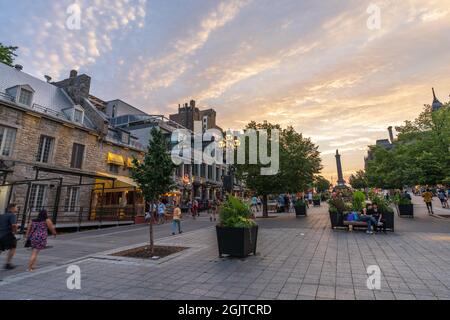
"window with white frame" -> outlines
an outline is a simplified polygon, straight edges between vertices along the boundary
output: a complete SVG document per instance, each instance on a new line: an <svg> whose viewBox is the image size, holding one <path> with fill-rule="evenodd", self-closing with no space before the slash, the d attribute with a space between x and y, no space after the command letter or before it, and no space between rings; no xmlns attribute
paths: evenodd
<svg viewBox="0 0 450 320"><path fill-rule="evenodd" d="M40 211L44 206L44 202L46 189L46 185L38 184L33 184L31 187L29 203L29 208L30 206L31 211Z"/></svg>
<svg viewBox="0 0 450 320"><path fill-rule="evenodd" d="M33 94L33 92L29 90L21 88L20 90L19 99L19 103L24 105L31 106Z"/></svg>
<svg viewBox="0 0 450 320"><path fill-rule="evenodd" d="M11 156L12 154L13 148L15 141L16 133L16 129L8 127L2 126L0 126L0 155L5 156Z"/></svg>
<svg viewBox="0 0 450 320"><path fill-rule="evenodd" d="M74 122L80 123L84 123L83 122L84 113L83 110L76 108L74 110Z"/></svg>
<svg viewBox="0 0 450 320"><path fill-rule="evenodd" d="M48 163L53 149L54 142L54 138L48 136L42 135L40 139L36 161L44 163Z"/></svg>
<svg viewBox="0 0 450 320"><path fill-rule="evenodd" d="M78 187L68 187L65 202L65 211L68 212L75 212L78 205L79 198L79 194L80 188Z"/></svg>

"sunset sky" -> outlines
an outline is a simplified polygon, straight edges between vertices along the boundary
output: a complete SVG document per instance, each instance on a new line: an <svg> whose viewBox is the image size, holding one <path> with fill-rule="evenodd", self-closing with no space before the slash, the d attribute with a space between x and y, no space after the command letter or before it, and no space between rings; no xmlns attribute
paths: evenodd
<svg viewBox="0 0 450 320"><path fill-rule="evenodd" d="M417 116L425 103L432 103L431 87L435 87L439 99L443 102L450 100L450 0L392 0L388 1L334 0L323 1L277 0L214 1L210 0L114 0L52 1L0 0L0 43L19 46L17 63L24 65L24 71L42 79L47 74L58 80L68 76L70 68L93 77L91 93L105 100L119 98L152 114L168 114L176 111L178 104L194 99L202 107L216 108L219 124L224 128L240 129L251 120L272 122L293 126L320 146L323 159L325 177L336 179L334 152L340 148L345 175L362 167L367 145L388 136L386 128ZM67 8L77 2L81 9L81 27L78 31L66 28ZM366 10L373 3L381 9L381 29L370 30L366 23L370 15Z"/></svg>

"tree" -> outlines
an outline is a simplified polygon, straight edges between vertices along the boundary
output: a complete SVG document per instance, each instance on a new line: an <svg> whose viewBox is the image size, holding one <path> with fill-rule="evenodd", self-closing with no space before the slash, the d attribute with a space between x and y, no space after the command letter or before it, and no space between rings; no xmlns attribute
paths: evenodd
<svg viewBox="0 0 450 320"><path fill-rule="evenodd" d="M359 170L354 174L352 174L349 178L349 182L353 189L364 189L368 187L368 183L366 175L364 171L363 170Z"/></svg>
<svg viewBox="0 0 450 320"><path fill-rule="evenodd" d="M138 185L143 195L145 200L151 203L151 208L153 208L157 200L164 194L171 191L174 186L174 182L172 178L172 174L175 167L168 152L169 148L168 143L161 131L154 127L151 131L148 148L142 163L140 163L135 157L133 160L133 166L130 171L131 177ZM149 231L150 235L150 246L151 254L154 255L153 219L151 217Z"/></svg>
<svg viewBox="0 0 450 320"><path fill-rule="evenodd" d="M438 110L433 112L430 106L426 106L423 112L413 121L405 121L405 124L395 128L399 133L398 138L391 150L387 150L381 147L372 147L373 160L369 161L366 172L368 180L370 186L386 188L401 188L405 186L422 185L448 184L450 176L450 108L448 103Z"/></svg>
<svg viewBox="0 0 450 320"><path fill-rule="evenodd" d="M316 176L314 185L317 192L321 192L319 193L325 192L329 190L331 186L331 182L322 176L318 175L320 176Z"/></svg>
<svg viewBox="0 0 450 320"><path fill-rule="evenodd" d="M10 66L12 66L13 63L16 56L15 52L18 48L19 47L9 46L4 46L1 42L0 45L0 62L1 62Z"/></svg>
<svg viewBox="0 0 450 320"><path fill-rule="evenodd" d="M268 209L267 205L268 195L273 194L278 194L284 192L295 193L303 190L314 181L314 175L318 173L321 169L321 161L318 147L313 144L310 139L305 138L291 127L282 130L280 125L266 122L258 123L252 121L246 127L246 129L267 130L269 138L267 144L267 150L271 151L271 143L279 143L279 170L277 174L271 175L261 175L261 168L270 166L262 164L259 157L257 164L238 164L234 166L236 176L245 183L248 188L259 195L263 196L263 216L268 218ZM279 141L275 141L272 134L272 130L280 130ZM259 155L259 145L260 135L257 130L258 147L257 154ZM246 154L249 155L249 147L246 142Z"/></svg>

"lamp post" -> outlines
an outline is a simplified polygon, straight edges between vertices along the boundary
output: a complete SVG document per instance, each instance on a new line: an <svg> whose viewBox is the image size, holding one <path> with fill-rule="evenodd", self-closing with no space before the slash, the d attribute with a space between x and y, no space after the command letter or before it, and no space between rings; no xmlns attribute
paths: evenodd
<svg viewBox="0 0 450 320"><path fill-rule="evenodd" d="M219 140L218 146L225 151L228 150L234 150L238 148L240 146L241 142L238 138L232 135L229 131L225 136L225 138L220 141ZM224 177L222 177L222 193L223 195L227 191L230 193L233 191L234 179L234 168L230 166L227 169L227 175ZM229 190L225 190L225 183L230 186L228 186Z"/></svg>

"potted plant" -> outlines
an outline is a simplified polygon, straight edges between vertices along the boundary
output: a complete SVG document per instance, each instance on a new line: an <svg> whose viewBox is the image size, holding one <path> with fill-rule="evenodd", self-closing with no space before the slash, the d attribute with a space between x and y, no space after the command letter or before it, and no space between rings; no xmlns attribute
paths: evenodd
<svg viewBox="0 0 450 320"><path fill-rule="evenodd" d="M397 208L398 206L398 212L400 216L405 216L413 218L414 214L414 209L411 200L405 197L400 197L396 198Z"/></svg>
<svg viewBox="0 0 450 320"><path fill-rule="evenodd" d="M239 199L230 195L222 204L220 207L219 218L219 223L216 227L217 238L218 242L219 255L221 258L223 254L239 257L246 257L251 253L256 254L257 237L258 229L258 225L250 218L252 213L248 205Z"/></svg>
<svg viewBox="0 0 450 320"><path fill-rule="evenodd" d="M294 207L295 209L296 216L306 216L307 214L307 206L306 202L302 199L298 199L295 203Z"/></svg>
<svg viewBox="0 0 450 320"><path fill-rule="evenodd" d="M331 225L333 229L337 227L344 227L344 213L346 210L346 205L342 198L338 197L334 197L336 198L333 198L328 201L329 207L329 212Z"/></svg>
<svg viewBox="0 0 450 320"><path fill-rule="evenodd" d="M315 194L313 197L313 205L316 206L320 206L321 204L321 198L320 194Z"/></svg>

